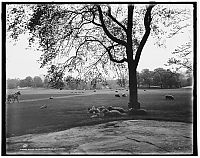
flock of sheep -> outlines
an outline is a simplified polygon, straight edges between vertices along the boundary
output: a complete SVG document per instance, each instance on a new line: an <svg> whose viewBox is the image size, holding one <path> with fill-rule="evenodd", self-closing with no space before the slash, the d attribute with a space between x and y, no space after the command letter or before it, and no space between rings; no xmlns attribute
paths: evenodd
<svg viewBox="0 0 200 158"><path fill-rule="evenodd" d="M88 113L93 114L89 117L92 118L97 118L108 117L125 116L129 114L131 110L132 109L124 110L123 108L119 107L114 107L110 106L107 108L103 107L105 106L98 107L92 106L92 108L88 108ZM174 96L172 95L165 95L165 99L168 100L174 100ZM114 91L118 94L115 94L115 97L120 97L120 95L118 92L118 90ZM143 110L139 111L139 113L143 114L147 113ZM123 97L127 97L127 94L123 93L121 95ZM146 91L145 89L144 91Z"/></svg>
<svg viewBox="0 0 200 158"><path fill-rule="evenodd" d="M92 114L94 114L89 118L96 118L101 117L99 118L105 117L109 117L122 116L126 116L128 111L127 111L120 107L114 107L110 106L107 108L103 107L105 106L97 107L97 108L94 106L91 107L93 108L88 108L88 112Z"/></svg>

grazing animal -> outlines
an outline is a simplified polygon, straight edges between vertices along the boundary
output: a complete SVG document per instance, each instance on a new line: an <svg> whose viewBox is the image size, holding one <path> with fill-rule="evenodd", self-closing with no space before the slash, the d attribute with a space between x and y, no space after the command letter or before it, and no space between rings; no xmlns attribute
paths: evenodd
<svg viewBox="0 0 200 158"><path fill-rule="evenodd" d="M100 113L100 111L97 107L96 109L94 106L92 108L88 108L88 112L90 113L97 114L95 113Z"/></svg>
<svg viewBox="0 0 200 158"><path fill-rule="evenodd" d="M117 90L114 92L119 92Z"/></svg>
<svg viewBox="0 0 200 158"><path fill-rule="evenodd" d="M110 106L107 108L110 112L112 110L116 110L120 112L121 113L126 113L126 112L123 108L119 107L114 107Z"/></svg>
<svg viewBox="0 0 200 158"><path fill-rule="evenodd" d="M147 114L146 110L141 109L135 110L137 109L130 108L128 112L129 115L146 115Z"/></svg>
<svg viewBox="0 0 200 158"><path fill-rule="evenodd" d="M98 118L100 116L97 114L93 115L89 118Z"/></svg>
<svg viewBox="0 0 200 158"><path fill-rule="evenodd" d="M122 113L117 110L113 110L109 111L110 110L106 109L101 112L103 113L105 117L113 117L120 116L124 116L127 114L123 113Z"/></svg>
<svg viewBox="0 0 200 158"><path fill-rule="evenodd" d="M115 108L119 110L115 110L113 107L112 110L110 106L110 110L106 109L104 106L96 108L93 106L92 108L88 108L89 113L93 113L93 115L89 118L96 118L101 117L99 118L106 117L113 117L120 116L124 116L127 114L123 112L125 111L122 112L122 110L121 111L120 113L120 109L122 109L123 108L117 107Z"/></svg>
<svg viewBox="0 0 200 158"><path fill-rule="evenodd" d="M48 99L53 99L53 96L52 96Z"/></svg>
<svg viewBox="0 0 200 158"><path fill-rule="evenodd" d="M8 94L7 98L7 102L10 103L11 103L12 99L13 101L14 94Z"/></svg>
<svg viewBox="0 0 200 158"><path fill-rule="evenodd" d="M174 97L171 95L166 95L165 98L167 100L174 100Z"/></svg>
<svg viewBox="0 0 200 158"><path fill-rule="evenodd" d="M96 90L93 91L96 92Z"/></svg>
<svg viewBox="0 0 200 158"><path fill-rule="evenodd" d="M103 106L97 108L101 111L104 109L107 109Z"/></svg>
<svg viewBox="0 0 200 158"><path fill-rule="evenodd" d="M129 89L125 90L128 91L128 90Z"/></svg>
<svg viewBox="0 0 200 158"><path fill-rule="evenodd" d="M144 91L146 91L145 89Z"/></svg>
<svg viewBox="0 0 200 158"><path fill-rule="evenodd" d="M94 114L89 118L100 118L104 117L104 113L102 111L106 108L102 106L103 107L96 108L93 106L92 108L88 108L88 112Z"/></svg>
<svg viewBox="0 0 200 158"><path fill-rule="evenodd" d="M43 105L39 108L42 109L47 108L47 106L45 105Z"/></svg>
<svg viewBox="0 0 200 158"><path fill-rule="evenodd" d="M18 96L21 95L20 91L17 92L13 94L9 94L7 98L7 100L10 104L12 100L14 104L15 99L16 100L17 100L19 104L19 101Z"/></svg>
<svg viewBox="0 0 200 158"><path fill-rule="evenodd" d="M123 92L122 97L126 97L128 96L124 93Z"/></svg>
<svg viewBox="0 0 200 158"><path fill-rule="evenodd" d="M120 95L119 94L115 94L115 97L120 97Z"/></svg>

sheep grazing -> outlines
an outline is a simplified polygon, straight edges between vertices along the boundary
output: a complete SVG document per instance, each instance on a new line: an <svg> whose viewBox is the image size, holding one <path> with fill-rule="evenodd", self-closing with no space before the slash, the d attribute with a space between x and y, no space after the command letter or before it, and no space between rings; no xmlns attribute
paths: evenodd
<svg viewBox="0 0 200 158"><path fill-rule="evenodd" d="M47 106L45 105L43 105L39 108L42 109L47 108Z"/></svg>
<svg viewBox="0 0 200 158"><path fill-rule="evenodd" d="M124 93L123 92L122 97L126 97L128 96Z"/></svg>
<svg viewBox="0 0 200 158"><path fill-rule="evenodd" d="M119 92L117 90L114 92Z"/></svg>
<svg viewBox="0 0 200 158"><path fill-rule="evenodd" d="M119 94L115 94L115 97L120 97L120 95Z"/></svg>
<svg viewBox="0 0 200 158"><path fill-rule="evenodd" d="M52 96L48 99L53 99L53 96Z"/></svg>
<svg viewBox="0 0 200 158"><path fill-rule="evenodd" d="M115 107L109 106L108 109L109 111L116 110L120 112L121 113L126 113L126 112L123 108L119 107Z"/></svg>
<svg viewBox="0 0 200 158"><path fill-rule="evenodd" d="M141 109L137 109L137 110L133 108L130 108L128 111L128 115L147 115L147 114L146 110Z"/></svg>
<svg viewBox="0 0 200 158"><path fill-rule="evenodd" d="M119 107L114 107L110 106L107 110L104 106L96 108L93 106L92 108L88 108L88 112L94 114L89 118L95 118L110 117L123 116L127 115L124 109Z"/></svg>
<svg viewBox="0 0 200 158"><path fill-rule="evenodd" d="M124 116L127 114L123 113L122 113L117 110L113 110L109 111L110 110L106 109L101 112L103 112L105 117L113 117L120 116Z"/></svg>
<svg viewBox="0 0 200 158"><path fill-rule="evenodd" d="M91 118L98 118L100 116L96 114L91 116L89 117Z"/></svg>
<svg viewBox="0 0 200 158"><path fill-rule="evenodd" d="M166 95L165 98L167 100L174 100L174 97L171 95Z"/></svg>
<svg viewBox="0 0 200 158"><path fill-rule="evenodd" d="M103 106L96 108L99 109L101 111L105 109L107 109Z"/></svg>
<svg viewBox="0 0 200 158"><path fill-rule="evenodd" d="M96 109L94 106L92 108L88 108L88 112L90 113L97 114L95 113L100 113L100 111L97 107Z"/></svg>

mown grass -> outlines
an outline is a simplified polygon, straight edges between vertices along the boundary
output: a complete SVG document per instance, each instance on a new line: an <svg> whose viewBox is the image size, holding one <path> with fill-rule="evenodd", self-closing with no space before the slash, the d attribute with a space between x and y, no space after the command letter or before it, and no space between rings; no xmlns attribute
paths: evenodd
<svg viewBox="0 0 200 158"><path fill-rule="evenodd" d="M174 90L139 90L139 101L141 104L141 108L147 110L147 115L143 116L132 116L113 118L107 118L99 119L101 118L91 119L89 114L87 112L87 108L93 106L102 106L102 105L106 107L111 106L120 106L127 109L128 97L119 97L121 98L114 97L115 91L110 91L110 93L104 94L98 94L82 96L78 96L70 98L64 98L34 101L32 102L24 102L18 103L8 104L6 110L6 121L7 137L19 135L52 132L63 130L78 126L88 125L92 125L96 124L110 121L114 120L135 119L147 119L162 120L171 121L192 122L192 94L191 90L187 89L178 89ZM174 101L165 100L165 94L170 94L174 95L175 99ZM30 94L24 92L23 96L25 100L30 98ZM70 91L66 91L61 94L57 94L58 96L67 95L71 93ZM43 104L47 105L47 109L39 109ZM45 98L46 94L41 92L40 96ZM39 95L35 93L32 97L36 99ZM47 94L55 94L53 90L52 92ZM128 94L127 90L119 93L124 92Z"/></svg>

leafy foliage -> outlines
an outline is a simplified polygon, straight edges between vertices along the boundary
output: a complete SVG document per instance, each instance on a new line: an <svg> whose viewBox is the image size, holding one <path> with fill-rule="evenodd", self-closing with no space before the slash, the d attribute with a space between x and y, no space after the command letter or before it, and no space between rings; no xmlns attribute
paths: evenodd
<svg viewBox="0 0 200 158"><path fill-rule="evenodd" d="M158 85L162 88L173 88L171 87L179 88L180 86L180 80L179 78L180 74L173 72L172 72L168 69L166 70L162 68L158 68L154 70L153 81L153 83L156 85Z"/></svg>
<svg viewBox="0 0 200 158"><path fill-rule="evenodd" d="M192 63L192 45L191 41L187 43L177 47L177 49L176 49L171 53L175 56L173 57L172 57L168 60L168 64L165 64L169 66L171 65L175 65L177 70L183 68L187 69L188 71L192 72L193 68Z"/></svg>
<svg viewBox="0 0 200 158"><path fill-rule="evenodd" d="M150 87L151 84L152 86L153 78L153 72L151 71L148 70L150 69L143 69L140 74L140 80L141 80L143 85L148 85Z"/></svg>

